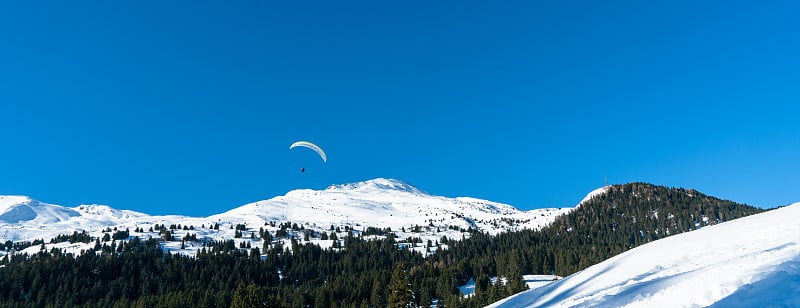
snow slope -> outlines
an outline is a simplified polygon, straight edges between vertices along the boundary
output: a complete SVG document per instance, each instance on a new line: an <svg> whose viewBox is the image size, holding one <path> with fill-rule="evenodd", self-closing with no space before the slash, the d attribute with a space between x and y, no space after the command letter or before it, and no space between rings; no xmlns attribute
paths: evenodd
<svg viewBox="0 0 800 308"><path fill-rule="evenodd" d="M524 292L495 303L491 307L691 307L701 306L724 307L800 307L800 208L800 203L786 207L662 239L633 249L546 286Z"/></svg>
<svg viewBox="0 0 800 308"><path fill-rule="evenodd" d="M523 279L527 286L529 290L531 290L545 286L556 281L562 277L554 275L523 275ZM470 280L464 285L457 287L461 293L463 297L469 297L474 295L476 282L475 282L474 278L470 278ZM506 278L491 277L490 279L492 284L496 284L499 278L504 285L508 282Z"/></svg>
<svg viewBox="0 0 800 308"><path fill-rule="evenodd" d="M46 224L69 219L80 215L74 210L60 206L42 203L24 196L0 196L0 222L5 223L18 223L24 221L32 221L39 224Z"/></svg>
<svg viewBox="0 0 800 308"><path fill-rule="evenodd" d="M61 234L70 234L74 231L89 231L98 230L103 227L121 225L129 222L133 222L138 218L147 217L148 215L132 211L114 209L103 205L82 205L72 208L40 202L24 196L0 196L0 241L31 241L37 239L47 240Z"/></svg>
<svg viewBox="0 0 800 308"><path fill-rule="evenodd" d="M0 243L7 241L31 241L42 238L49 245L49 240L58 235L86 231L93 237L103 237L109 229L130 230L132 236L144 238L161 236L158 231L159 225L176 226L171 232L176 239L163 245L166 250L180 250L180 238L195 234L199 242L192 242L180 253L193 254L202 241L233 239L237 233L234 226L246 225L242 238L236 238L237 244L243 243L258 247L262 244L258 238L250 238L251 234L259 234L261 228L274 234L282 222L290 222L314 233L331 232L331 226L352 229L362 233L367 227L390 228L400 241L413 237L436 242L443 236L453 239L469 236L468 229L475 229L493 234L520 229L537 229L553 221L557 216L569 212L572 208L546 209L522 211L510 205L466 197L452 198L432 195L400 180L378 178L366 181L331 186L323 190L300 189L289 192L285 195L244 205L219 214L203 217L192 217L177 215L153 216L138 212L116 209L103 205L81 205L73 208L39 202L23 196L0 196ZM311 238L312 242L329 247L333 243ZM410 248L427 254L427 248L414 246ZM302 238L304 234L296 232L295 237ZM77 251L80 245L72 245ZM212 225L220 225L217 230Z"/></svg>
<svg viewBox="0 0 800 308"><path fill-rule="evenodd" d="M379 178L368 181L331 186L324 190L295 190L278 197L245 205L220 214L209 217L213 219L246 221L254 224L274 220L286 220L299 223L321 226L339 225L387 227L397 230L404 228L435 226L442 228L453 227L466 229L473 228L494 234L501 232L526 228L533 229L542 227L552 221L556 216L568 212L570 209L540 209L528 211L521 211L510 205L472 198L450 198L430 195L406 183L396 180Z"/></svg>

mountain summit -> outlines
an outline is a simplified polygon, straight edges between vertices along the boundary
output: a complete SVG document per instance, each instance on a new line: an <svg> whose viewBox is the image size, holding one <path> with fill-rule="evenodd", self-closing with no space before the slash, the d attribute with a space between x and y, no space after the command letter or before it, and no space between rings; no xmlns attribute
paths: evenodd
<svg viewBox="0 0 800 308"><path fill-rule="evenodd" d="M392 191L405 192L415 194L427 194L410 184L396 179L376 178L375 179L352 183L333 185L329 186L326 190L333 191L344 191L348 190L368 193Z"/></svg>
<svg viewBox="0 0 800 308"><path fill-rule="evenodd" d="M54 223L70 219L72 217L80 216L80 214L73 210L65 207L50 204L42 203L25 196L0 196L0 223L14 224L27 221L34 222L38 224L43 224Z"/></svg>

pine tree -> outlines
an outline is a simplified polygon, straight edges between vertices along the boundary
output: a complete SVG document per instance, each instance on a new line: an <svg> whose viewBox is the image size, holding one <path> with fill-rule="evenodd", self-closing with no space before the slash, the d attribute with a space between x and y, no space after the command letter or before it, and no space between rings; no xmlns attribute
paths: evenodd
<svg viewBox="0 0 800 308"><path fill-rule="evenodd" d="M398 263L393 272L389 287L388 307L394 308L409 307L414 307L414 303L412 301L412 291L405 271L402 263Z"/></svg>
<svg viewBox="0 0 800 308"><path fill-rule="evenodd" d="M373 281L373 284L371 290L370 298L370 302L373 307L382 307L386 306L385 285L381 281L381 279L376 277Z"/></svg>
<svg viewBox="0 0 800 308"><path fill-rule="evenodd" d="M266 299L263 295L263 291L259 288L252 284L245 286L242 282L234 292L231 302L230 307L234 308L235 307L247 308L252 307L266 307Z"/></svg>
<svg viewBox="0 0 800 308"><path fill-rule="evenodd" d="M515 294L524 291L528 289L528 287L523 278L523 277L518 274L512 274L511 279L510 277L509 281L506 286L508 291L507 295L508 294Z"/></svg>

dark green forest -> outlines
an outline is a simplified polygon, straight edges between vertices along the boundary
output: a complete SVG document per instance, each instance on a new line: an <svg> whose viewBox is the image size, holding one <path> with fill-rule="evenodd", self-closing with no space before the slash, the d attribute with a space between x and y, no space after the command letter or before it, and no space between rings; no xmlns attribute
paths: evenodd
<svg viewBox="0 0 800 308"><path fill-rule="evenodd" d="M135 237L122 241L128 235L118 230L110 242L78 233L53 240L96 242L94 249L75 255L54 249L31 255L11 255L0 260L0 307L394 307L419 306L480 307L526 289L522 274L552 274L566 276L632 248L668 236L764 211L757 208L711 197L693 190L634 183L612 186L607 193L598 195L539 231L526 230L492 236L474 231L468 238L456 240L443 238L437 243L448 247L426 257L414 251L399 248L390 231L383 240L367 240L353 233L343 239L344 246L325 249L289 238L285 246L273 239L292 235L259 233L269 245L262 247L236 247L233 240L209 242L194 258L165 252L159 239L141 240ZM457 289L471 278L476 280L475 296L463 298ZM6 243L3 249L20 248L41 243ZM509 283L492 283L490 277L506 277Z"/></svg>

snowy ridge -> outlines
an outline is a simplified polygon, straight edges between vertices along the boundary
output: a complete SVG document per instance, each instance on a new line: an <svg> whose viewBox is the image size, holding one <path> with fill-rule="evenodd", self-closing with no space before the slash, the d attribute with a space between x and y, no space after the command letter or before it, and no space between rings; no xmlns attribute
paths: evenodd
<svg viewBox="0 0 800 308"><path fill-rule="evenodd" d="M368 193L380 192L379 193L394 191L405 192L413 194L427 194L414 186L405 182L393 179L377 178L371 180L345 184L333 185L329 186L326 190L331 191L358 191Z"/></svg>
<svg viewBox="0 0 800 308"><path fill-rule="evenodd" d="M678 307L701 306L724 307L736 306L745 307L763 307L770 306L800 307L800 226L797 222L800 218L800 203L786 207L673 236L640 246L546 286L524 292L495 303L490 307Z"/></svg>
<svg viewBox="0 0 800 308"><path fill-rule="evenodd" d="M579 202L578 206L588 201L597 196L607 193L611 186L609 185L596 189L592 191L585 197Z"/></svg>
<svg viewBox="0 0 800 308"><path fill-rule="evenodd" d="M174 237L179 239L187 235L196 235L199 241L235 239L235 226L246 225L245 235L258 234L261 228L274 234L281 223L290 222L313 232L330 232L331 225L363 232L369 227L392 230L400 241L412 237L437 241L443 236L453 239L469 236L470 229L492 234L523 229L538 229L550 223L558 216L569 212L572 208L520 210L510 205L468 197L453 198L431 195L407 183L392 179L377 178L372 180L331 186L324 190L298 189L284 195L243 205L222 213L204 217L192 217L177 215L153 216L133 211L121 210L104 205L80 205L72 208L39 202L23 196L0 196L0 241L30 241L41 239L47 242L53 237L74 232L88 232L93 237L102 237L109 229L130 230L130 235L144 238L161 236L158 232L148 231L158 225L190 226L192 230L174 230ZM258 239L243 237L236 240L237 244L248 242L253 245L261 245ZM163 244L166 250L179 250L180 240ZM179 252L192 255L199 244L190 243L188 248ZM69 247L76 252L88 247L77 243ZM312 242L325 246L332 243L311 239ZM302 238L303 234L299 232L294 236ZM219 229L212 229L212 225L219 225Z"/></svg>
<svg viewBox="0 0 800 308"><path fill-rule="evenodd" d="M39 224L45 224L54 223L67 220L73 217L80 216L80 214L71 209L56 205L42 203L24 196L0 196L0 223L7 223L11 224L26 221L32 221Z"/></svg>

